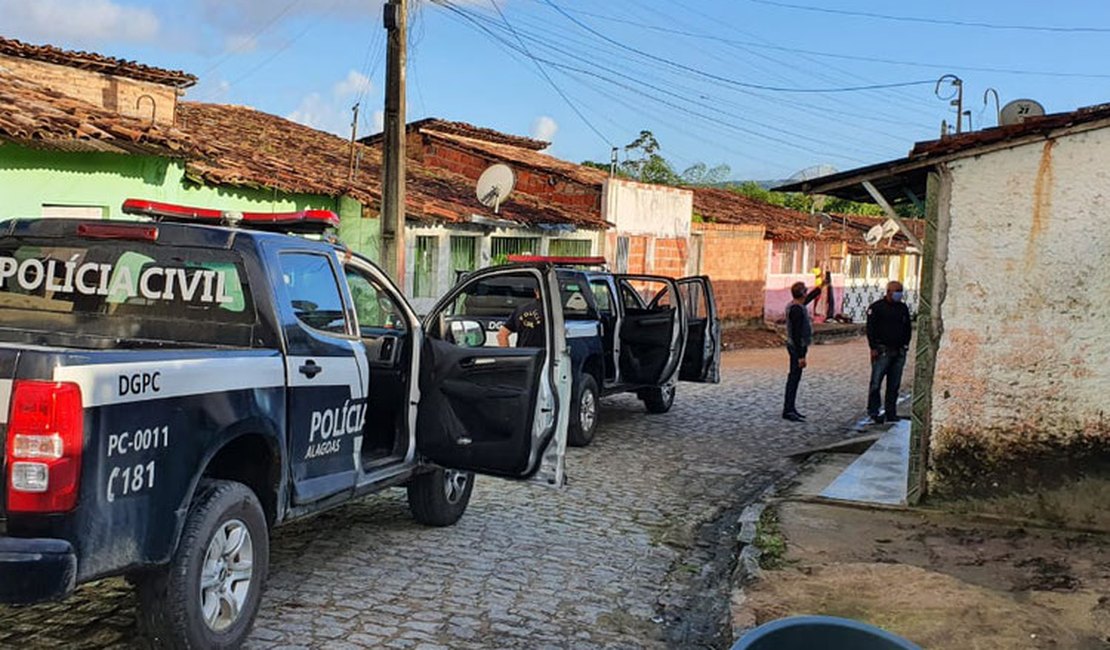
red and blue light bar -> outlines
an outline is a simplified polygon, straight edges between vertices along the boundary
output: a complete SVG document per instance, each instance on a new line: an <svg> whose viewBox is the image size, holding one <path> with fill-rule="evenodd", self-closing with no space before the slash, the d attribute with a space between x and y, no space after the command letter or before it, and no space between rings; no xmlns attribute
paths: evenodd
<svg viewBox="0 0 1110 650"><path fill-rule="evenodd" d="M128 199L123 203L122 211L126 214L149 217L159 222L237 226L251 229L308 234L321 234L329 229L337 229L341 223L336 212L325 210L305 210L290 212L236 212L186 206L140 199Z"/></svg>
<svg viewBox="0 0 1110 650"><path fill-rule="evenodd" d="M603 266L607 264L606 258L598 256L551 256L529 255L509 255L507 259L512 263L545 263L562 266Z"/></svg>

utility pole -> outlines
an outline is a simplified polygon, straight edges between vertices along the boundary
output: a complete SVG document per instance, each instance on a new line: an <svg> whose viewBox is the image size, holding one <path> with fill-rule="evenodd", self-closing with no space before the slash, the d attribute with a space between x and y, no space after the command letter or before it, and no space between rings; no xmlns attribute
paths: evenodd
<svg viewBox="0 0 1110 650"><path fill-rule="evenodd" d="M384 6L384 26L387 31L387 68L384 113L381 232L381 264L399 287L404 289L405 273L405 213L406 197L405 180L406 158L406 84L405 80L407 36L407 0L388 0Z"/></svg>
<svg viewBox="0 0 1110 650"><path fill-rule="evenodd" d="M349 172L348 181L350 182L354 180L355 168L357 131L359 108L359 103L356 103L352 108L353 116L351 137L350 141Z"/></svg>

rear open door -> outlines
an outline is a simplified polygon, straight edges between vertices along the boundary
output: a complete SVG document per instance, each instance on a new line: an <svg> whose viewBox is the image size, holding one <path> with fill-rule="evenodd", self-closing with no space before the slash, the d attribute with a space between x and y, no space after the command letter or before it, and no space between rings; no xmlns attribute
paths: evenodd
<svg viewBox="0 0 1110 650"><path fill-rule="evenodd" d="M677 284L684 308L687 330L685 349L680 372L680 379L684 381L711 383L720 383L721 329L711 282L707 276L697 276L680 279Z"/></svg>
<svg viewBox="0 0 1110 650"><path fill-rule="evenodd" d="M420 351L420 399L417 422L417 447L422 455L440 466L513 479L530 479L557 487L562 484L571 384L570 368L558 282L552 267L519 265L491 269L470 274L434 307L425 321L426 336ZM538 315L543 331L542 338L529 340L531 347L519 347L513 334L509 347L499 347L496 332L488 332L483 323L492 317L507 322L519 309L534 326Z"/></svg>
<svg viewBox="0 0 1110 650"><path fill-rule="evenodd" d="M673 385L677 378L686 337L684 309L676 282L672 279L659 276L635 275L615 275L623 313L620 328L620 368L623 381L629 385L648 386Z"/></svg>

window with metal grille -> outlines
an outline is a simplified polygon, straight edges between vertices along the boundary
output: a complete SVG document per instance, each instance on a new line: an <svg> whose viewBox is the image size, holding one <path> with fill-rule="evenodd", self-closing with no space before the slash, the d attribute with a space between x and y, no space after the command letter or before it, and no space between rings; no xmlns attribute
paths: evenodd
<svg viewBox="0 0 1110 650"><path fill-rule="evenodd" d="M849 279L864 279L866 275L866 267L867 257L860 255L851 255L847 274Z"/></svg>
<svg viewBox="0 0 1110 650"><path fill-rule="evenodd" d="M890 256L884 255L876 256L871 259L870 274L872 278L885 278L889 276L890 268Z"/></svg>
<svg viewBox="0 0 1110 650"><path fill-rule="evenodd" d="M800 261L800 242L774 242L772 248L772 272L779 274L794 274L799 273Z"/></svg>
<svg viewBox="0 0 1110 650"><path fill-rule="evenodd" d="M537 255L540 251L540 239L536 237L492 237L491 242L491 260L494 265L507 263L509 255Z"/></svg>
<svg viewBox="0 0 1110 650"><path fill-rule="evenodd" d="M617 238L616 253L616 258L615 269L617 273L627 273L629 268L630 240L629 236L620 236Z"/></svg>
<svg viewBox="0 0 1110 650"><path fill-rule="evenodd" d="M413 297L432 297L436 296L435 287L435 279L436 275L439 237L431 236L417 236L415 241L413 287Z"/></svg>
<svg viewBox="0 0 1110 650"><path fill-rule="evenodd" d="M478 255L478 238L471 236L450 236L451 271L458 272L474 271L477 267Z"/></svg>
<svg viewBox="0 0 1110 650"><path fill-rule="evenodd" d="M549 246L549 255L553 256L568 257L582 257L591 256L593 248L592 241L584 239L555 239L550 241Z"/></svg>

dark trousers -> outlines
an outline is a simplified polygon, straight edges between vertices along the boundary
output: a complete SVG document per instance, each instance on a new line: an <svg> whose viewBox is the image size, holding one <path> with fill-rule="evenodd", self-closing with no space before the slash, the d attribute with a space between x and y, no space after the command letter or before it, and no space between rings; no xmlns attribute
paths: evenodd
<svg viewBox="0 0 1110 650"><path fill-rule="evenodd" d="M868 400L868 414L874 417L878 415L882 400L880 395L883 382L887 382L884 405L886 418L897 418L897 403L902 375L906 360L906 353L901 350L895 350L883 349L878 356L872 363Z"/></svg>
<svg viewBox="0 0 1110 650"><path fill-rule="evenodd" d="M796 404L795 405L798 390L802 375L803 369L799 364L799 361L802 357L795 348L788 346L789 360L790 366L786 386L783 414L797 413Z"/></svg>

